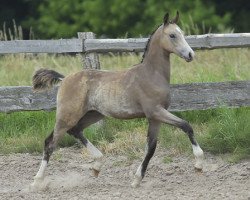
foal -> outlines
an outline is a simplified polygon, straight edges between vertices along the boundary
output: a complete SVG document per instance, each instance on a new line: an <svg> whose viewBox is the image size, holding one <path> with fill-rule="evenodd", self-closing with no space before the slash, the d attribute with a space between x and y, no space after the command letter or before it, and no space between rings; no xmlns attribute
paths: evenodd
<svg viewBox="0 0 250 200"><path fill-rule="evenodd" d="M163 24L157 28L149 40L141 63L136 65L127 71L115 72L110 72L90 69L81 71L66 77L52 70L42 69L38 70L33 77L33 86L34 90L38 90L47 89L57 82L62 81L57 96L57 102L56 121L54 129L50 135L46 138L45 143L43 159L39 170L34 179L33 186L37 187L43 180L47 164L51 155L56 147L58 141L66 132L80 140L90 153L96 159L92 169L97 177L101 167L103 154L89 141L83 135L83 129L107 116L122 119L142 118L146 117L149 123L147 137L147 145L145 157L136 172L132 186L135 187L139 185L145 174L149 162L155 151L157 142L157 136L161 123L169 124L180 128L187 134L192 144L193 152L196 159L195 168L201 170L202 168L203 151L195 140L192 127L185 121L171 114L167 109L170 104L170 53L174 53L189 62L193 60L194 53L184 38L182 31L176 24L179 17L178 11L176 17L170 21L168 13L164 17Z"/></svg>

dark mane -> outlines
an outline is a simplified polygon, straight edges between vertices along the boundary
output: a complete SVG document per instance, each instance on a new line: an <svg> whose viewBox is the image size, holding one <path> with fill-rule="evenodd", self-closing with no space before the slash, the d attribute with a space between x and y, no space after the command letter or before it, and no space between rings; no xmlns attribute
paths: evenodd
<svg viewBox="0 0 250 200"><path fill-rule="evenodd" d="M157 25L157 28L151 33L145 48L144 51L144 53L142 57L141 63L142 63L146 55L150 42L152 37L156 31L161 25L161 23L158 27Z"/></svg>

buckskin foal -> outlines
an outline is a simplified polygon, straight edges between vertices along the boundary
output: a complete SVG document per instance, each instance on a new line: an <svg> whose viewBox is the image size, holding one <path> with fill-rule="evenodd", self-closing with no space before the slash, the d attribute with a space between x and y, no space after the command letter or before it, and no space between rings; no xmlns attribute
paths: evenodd
<svg viewBox="0 0 250 200"><path fill-rule="evenodd" d="M185 121L173 115L167 110L170 104L170 54L174 53L189 62L193 60L194 53L186 41L181 30L176 24L179 17L178 11L176 16L173 20L169 20L168 12L164 17L163 24L159 26L149 39L143 58L142 62L125 71L111 72L90 69L84 70L66 77L52 70L42 69L38 70L33 77L33 88L37 91L50 88L54 84L61 81L57 96L57 100L56 121L54 129L50 135L46 138L45 143L43 159L39 170L34 178L33 187L38 187L43 181L46 167L50 157L54 150L59 140L66 132L80 140L96 160L93 166L94 173L97 177L101 167L103 154L89 141L83 135L83 129L107 116L122 119L142 118L146 117L149 123L147 137L147 143L145 157L135 173L135 177L132 186L135 187L139 185L145 174L149 162L155 151L157 140L157 136L161 123L169 124L181 128L187 135L191 141L194 155L196 159L195 168L200 170L202 169L203 151L195 140L192 127Z"/></svg>

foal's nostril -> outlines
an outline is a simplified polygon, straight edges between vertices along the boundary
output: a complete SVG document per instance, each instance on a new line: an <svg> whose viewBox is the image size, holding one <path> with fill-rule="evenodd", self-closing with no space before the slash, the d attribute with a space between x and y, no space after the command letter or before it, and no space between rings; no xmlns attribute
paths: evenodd
<svg viewBox="0 0 250 200"><path fill-rule="evenodd" d="M191 58L192 60L192 53L190 51L188 55L190 60Z"/></svg>

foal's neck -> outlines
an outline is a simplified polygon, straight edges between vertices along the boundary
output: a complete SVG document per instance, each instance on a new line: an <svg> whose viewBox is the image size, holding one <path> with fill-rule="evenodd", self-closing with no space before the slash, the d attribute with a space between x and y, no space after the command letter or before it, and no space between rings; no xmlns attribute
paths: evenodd
<svg viewBox="0 0 250 200"><path fill-rule="evenodd" d="M170 78L170 52L167 51L162 48L160 44L161 32L162 27L159 27L155 32L151 38L148 48L142 63L144 66L146 70L147 70L153 75L152 73L159 73L166 78L166 79L169 84Z"/></svg>

